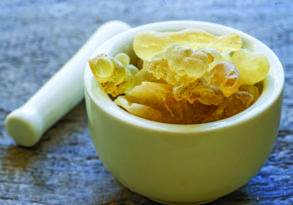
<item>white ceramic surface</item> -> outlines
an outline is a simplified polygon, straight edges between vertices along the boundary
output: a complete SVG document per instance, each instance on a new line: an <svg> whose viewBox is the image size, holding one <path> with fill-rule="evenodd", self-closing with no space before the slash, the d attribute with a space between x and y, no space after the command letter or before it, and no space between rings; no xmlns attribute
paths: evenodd
<svg viewBox="0 0 293 205"><path fill-rule="evenodd" d="M83 75L84 71L83 68L93 51L107 40L117 34L130 28L129 25L119 21L112 21L106 23L99 28L76 54L35 94L22 106L8 115L5 121L5 125L8 132L13 138L18 145L27 146L32 146L38 142L45 131L55 123L82 100L84 96L83 89Z"/></svg>

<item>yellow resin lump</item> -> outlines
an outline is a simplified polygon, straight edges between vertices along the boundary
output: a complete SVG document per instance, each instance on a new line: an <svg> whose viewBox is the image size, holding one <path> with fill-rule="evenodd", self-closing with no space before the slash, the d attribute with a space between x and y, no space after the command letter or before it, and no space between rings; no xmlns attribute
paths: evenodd
<svg viewBox="0 0 293 205"><path fill-rule="evenodd" d="M231 63L223 61L224 62L219 62L216 64L214 66L209 72L207 76L209 84L220 89L225 97L228 97L237 91L240 85L240 75L238 69Z"/></svg>
<svg viewBox="0 0 293 205"><path fill-rule="evenodd" d="M149 82L142 82L141 84L135 87L128 92L124 96L119 96L115 101L115 103L123 108L127 111L133 114L144 118L161 122L176 123L184 124L201 123L204 119L207 113L212 111L217 107L204 105L200 103L190 103L185 100L177 101L174 97L172 91L172 86L163 83Z"/></svg>
<svg viewBox="0 0 293 205"><path fill-rule="evenodd" d="M262 54L249 51L246 49L241 49L241 50L234 52L231 57L232 61L238 69L240 73L241 77L241 84L244 84L253 85L261 81L266 77L269 70L269 63L267 57Z"/></svg>
<svg viewBox="0 0 293 205"><path fill-rule="evenodd" d="M139 70L133 65L129 64L130 60L129 56L123 53L119 53L114 58L103 54L89 60L89 65L93 74L95 78L101 85L107 93L114 97L124 93L130 89L134 86L134 77Z"/></svg>
<svg viewBox="0 0 293 205"><path fill-rule="evenodd" d="M212 48L217 49L221 51L235 51L239 50L242 46L242 41L239 35L234 34L230 34L222 36L216 36L207 32L201 30L195 29L185 29L185 30L174 32L145 31L140 33L135 36L133 43L133 48L138 57L144 60L150 59L159 53L172 44L187 45L194 49L207 48Z"/></svg>
<svg viewBox="0 0 293 205"><path fill-rule="evenodd" d="M119 53L113 57L102 54L88 61L95 78L106 92L111 96L115 103L126 111L139 117L159 122L179 124L192 124L212 122L230 117L247 109L257 100L260 95L261 82L265 79L269 71L269 62L265 55L243 48L242 38L235 33L219 36L197 29L186 29L181 31L171 32L143 31L134 36L133 49L138 58L135 65L131 64L131 60L127 54Z"/></svg>

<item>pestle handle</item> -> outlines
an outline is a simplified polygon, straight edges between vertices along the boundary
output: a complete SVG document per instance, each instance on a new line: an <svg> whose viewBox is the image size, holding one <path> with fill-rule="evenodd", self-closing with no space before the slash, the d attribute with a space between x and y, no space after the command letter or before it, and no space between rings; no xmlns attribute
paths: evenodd
<svg viewBox="0 0 293 205"><path fill-rule="evenodd" d="M27 147L32 146L38 142L45 131L49 128L82 100L84 95L83 92L83 73L85 65L95 49L113 36L130 28L128 25L120 21L111 21L101 26L90 38L84 45L54 76L31 97L24 105L10 113L5 120L5 124L8 134L13 137L15 141L18 145L27 146Z"/></svg>

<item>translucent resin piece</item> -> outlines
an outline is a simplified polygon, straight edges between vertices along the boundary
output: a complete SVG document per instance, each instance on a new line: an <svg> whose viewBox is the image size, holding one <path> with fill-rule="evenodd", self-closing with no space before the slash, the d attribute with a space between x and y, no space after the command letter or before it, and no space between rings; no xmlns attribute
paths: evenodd
<svg viewBox="0 0 293 205"><path fill-rule="evenodd" d="M162 121L162 117L160 111L152 108L149 106L137 103L135 103L128 101L124 96L120 96L116 98L115 103L123 108L130 113L137 116L147 119L157 121Z"/></svg>
<svg viewBox="0 0 293 205"><path fill-rule="evenodd" d="M210 86L203 80L197 80L196 82L188 83L190 84L185 84L178 86L174 87L173 90L174 96L176 100L186 100L191 103L195 103L193 102L198 101L201 103L205 105L218 105L224 100L224 96L220 90L220 89L214 86Z"/></svg>
<svg viewBox="0 0 293 205"><path fill-rule="evenodd" d="M90 60L89 61L89 65L96 80L101 83L101 85L107 93L114 97L124 93L135 85L134 77L139 70L133 65L129 64L130 61L129 56L123 53L120 53L113 58L107 55L102 54Z"/></svg>
<svg viewBox="0 0 293 205"><path fill-rule="evenodd" d="M173 42L168 38L167 34L159 32L153 31L145 31L136 35L133 42L133 48L137 56L143 60L149 59L153 57L156 54L160 52L170 44Z"/></svg>
<svg viewBox="0 0 293 205"><path fill-rule="evenodd" d="M146 31L142 32L136 35L133 42L133 48L135 52L138 57L144 60L150 59L171 45L174 44L184 45L194 49L207 48L212 48L216 49L220 51L235 51L239 50L242 46L242 41L239 35L235 34L230 34L223 36L216 36L201 30L193 29L187 29L182 31L172 32L168 32Z"/></svg>
<svg viewBox="0 0 293 205"><path fill-rule="evenodd" d="M118 97L114 102L132 114L148 119L154 120L162 122L173 123L183 123L187 124L196 123L201 123L207 114L214 110L215 110L216 106L210 106L204 105L200 103L195 103L191 104L185 100L177 101L174 97L172 93L172 87L166 84L150 82L143 82L142 84L135 87L131 90L124 96Z"/></svg>
<svg viewBox="0 0 293 205"><path fill-rule="evenodd" d="M114 64L112 60L109 56L105 55L101 55L98 57L94 58L90 60L89 59L89 64L93 74L94 74L95 78L99 80L99 79L103 79L108 78L113 74L114 70L115 69Z"/></svg>
<svg viewBox="0 0 293 205"><path fill-rule="evenodd" d="M269 64L268 60L265 55L249 51L245 49L240 49L242 50L236 51L232 54L231 60L232 58L232 63L237 67L240 73L241 84L244 84L253 85L265 79L269 71Z"/></svg>
<svg viewBox="0 0 293 205"><path fill-rule="evenodd" d="M166 102L172 91L172 87L170 85L166 84L151 82L142 82L142 84L137 86L136 86L128 92L127 91L126 98L131 101L138 103L147 105L155 108L162 109L167 109L166 106L167 106Z"/></svg>
<svg viewBox="0 0 293 205"><path fill-rule="evenodd" d="M260 94L259 88L257 86L253 85L242 85L239 87L239 91L245 91L249 93L254 97L254 101L256 101L258 98Z"/></svg>
<svg viewBox="0 0 293 205"><path fill-rule="evenodd" d="M129 112L140 117L153 120L159 121L163 121L167 114L169 117L168 110L167 99L171 93L171 89L172 89L169 85L165 84L158 83L152 82L142 82L140 85L136 86L128 92L125 96L121 96L116 99L115 103L122 107Z"/></svg>
<svg viewBox="0 0 293 205"><path fill-rule="evenodd" d="M228 62L223 61L216 64L215 65L211 70L208 75L208 82L209 84L218 88L221 90L225 97L228 97L237 91L240 85L240 76L238 71L236 67L232 64Z"/></svg>
<svg viewBox="0 0 293 205"><path fill-rule="evenodd" d="M130 62L130 58L127 54L123 53L118 53L114 58L118 60L123 66L127 66Z"/></svg>
<svg viewBox="0 0 293 205"><path fill-rule="evenodd" d="M241 86L238 91L229 97L225 98L225 99L218 107L214 112L209 115L207 115L204 121L205 122L209 122L218 120L226 118L234 115L239 113L244 110L250 106L256 101L259 96L259 91L257 87L249 85L244 85L246 86Z"/></svg>
<svg viewBox="0 0 293 205"><path fill-rule="evenodd" d="M144 62L144 69L158 79L167 82L167 83L175 86L179 86L183 84L187 84L191 82L194 82L201 77L207 72L208 68L208 63L212 60L210 56L206 53L200 50L196 50L188 48L183 46L177 45L172 45L167 48L164 52L157 56L156 56L150 60Z"/></svg>
<svg viewBox="0 0 293 205"><path fill-rule="evenodd" d="M221 51L238 51L242 46L242 40L240 36L236 34L229 34L227 35L221 36L216 39L216 40L212 42L206 47L211 48Z"/></svg>
<svg viewBox="0 0 293 205"><path fill-rule="evenodd" d="M205 53L199 50L194 50L190 48L174 44L170 46L166 49L164 53L164 57L167 61L170 68L168 69L172 69L178 75L186 75L195 79L199 78L204 75L208 67L209 56Z"/></svg>

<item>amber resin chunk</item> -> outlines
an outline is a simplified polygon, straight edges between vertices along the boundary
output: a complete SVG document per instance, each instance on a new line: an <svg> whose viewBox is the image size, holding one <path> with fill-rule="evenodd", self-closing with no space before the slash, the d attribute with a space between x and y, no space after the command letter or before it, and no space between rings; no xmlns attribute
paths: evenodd
<svg viewBox="0 0 293 205"><path fill-rule="evenodd" d="M139 117L159 122L179 124L194 124L212 122L233 116L251 106L258 98L260 94L259 85L266 77L269 71L269 61L264 55L244 48L241 37L235 33L219 36L197 29L186 29L181 31L171 32L146 31L136 34L133 43L133 49L138 58L135 65L131 64L131 58L126 53L119 53L113 57L103 54L89 60L89 65L95 78L106 92L111 96L115 103L126 111Z"/></svg>
<svg viewBox="0 0 293 205"><path fill-rule="evenodd" d="M134 77L138 71L138 70L134 65L130 64L130 59L128 55L124 53L118 53L114 58L104 54L96 56L95 58L89 60L89 65L92 72L96 80L101 83L101 85L107 93L114 97L124 93L130 89L134 86L135 81Z"/></svg>

